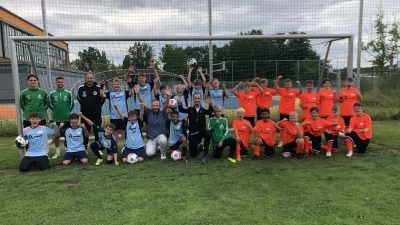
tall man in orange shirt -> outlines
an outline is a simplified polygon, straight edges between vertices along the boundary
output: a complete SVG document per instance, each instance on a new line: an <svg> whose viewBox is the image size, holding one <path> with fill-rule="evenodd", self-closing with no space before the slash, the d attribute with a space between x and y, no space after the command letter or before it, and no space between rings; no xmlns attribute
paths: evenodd
<svg viewBox="0 0 400 225"><path fill-rule="evenodd" d="M323 86L323 89L319 90L318 93L318 97L317 97L319 105L319 114L321 118L325 119L329 117L329 116L333 116L331 110L332 106L336 103L336 91L330 87L331 83L330 79L329 78L325 78L322 82Z"/></svg>
<svg viewBox="0 0 400 225"><path fill-rule="evenodd" d="M309 110L313 107L318 105L318 102L317 93L313 92L313 81L311 80L307 80L306 83L306 92L301 94L300 99L300 106L302 109L302 119L303 121L309 118L310 118L310 112Z"/></svg>
<svg viewBox="0 0 400 225"><path fill-rule="evenodd" d="M351 117L355 116L355 113L353 109L353 105L358 102L362 100L362 97L360 92L357 88L353 87L353 79L351 78L346 78L346 79L345 83L346 87L341 89L337 95L337 99L341 104L340 111L340 115L344 120L346 127L348 127L349 126Z"/></svg>
<svg viewBox="0 0 400 225"><path fill-rule="evenodd" d="M262 120L258 120L254 129L254 157L253 159L255 160L259 158L260 150L260 146L265 146L264 156L268 158L270 158L274 155L275 139L274 134L278 127L276 126L275 122L269 119L270 111L268 108L263 107L260 109L260 113Z"/></svg>
<svg viewBox="0 0 400 225"><path fill-rule="evenodd" d="M297 86L298 84L299 90L292 89L292 82L290 79L286 79L284 83L285 88L280 88L278 83L282 78L282 76L278 76L277 80L274 80L274 86L280 96L280 99L278 111L280 117L280 121L284 119L285 118L289 120L289 116L290 112L296 111L295 106L296 101L296 97L300 96L302 94L302 90L301 85L299 81L296 81ZM280 132L280 141L278 145L278 147L282 147L283 146L283 142L284 128L282 128Z"/></svg>
<svg viewBox="0 0 400 225"><path fill-rule="evenodd" d="M358 103L353 104L353 108L355 115L351 118L349 126L347 130L345 141L348 151L346 156L351 157L353 154L353 143L356 143L357 153L365 153L370 140L372 136L372 121L368 114L363 113L363 109L362 104Z"/></svg>
<svg viewBox="0 0 400 225"><path fill-rule="evenodd" d="M262 87L263 91L258 95L256 99L257 113L257 120L261 120L262 119L260 115L260 110L262 107L271 108L272 104L272 97L277 94L277 91L273 89L267 87L268 85L268 80L266 79L261 79L261 80L257 77L253 79L253 82L258 82L256 81L260 80L260 86ZM258 87L254 87L250 90L253 92L258 92Z"/></svg>
<svg viewBox="0 0 400 225"><path fill-rule="evenodd" d="M250 141L251 135L252 132L253 134L253 127L250 123L250 122L244 119L245 111L243 108L239 108L238 110L237 108L237 118L233 120L232 125L233 128L235 133L236 145L236 161L241 161L241 157L246 157L248 152L248 146Z"/></svg>
<svg viewBox="0 0 400 225"><path fill-rule="evenodd" d="M238 98L239 102L239 107L244 108L245 110L245 115L244 119L248 120L253 127L254 127L254 119L256 115L255 107L256 97L264 90L255 82L252 83L252 84L258 87L258 92L252 92L251 89L251 84L250 82L240 82L232 89L232 93ZM244 92L238 92L238 87L242 86L244 90Z"/></svg>

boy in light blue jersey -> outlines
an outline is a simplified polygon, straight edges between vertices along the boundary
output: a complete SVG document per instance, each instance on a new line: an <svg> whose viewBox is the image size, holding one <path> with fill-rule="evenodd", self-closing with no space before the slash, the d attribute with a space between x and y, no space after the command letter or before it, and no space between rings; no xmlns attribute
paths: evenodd
<svg viewBox="0 0 400 225"><path fill-rule="evenodd" d="M70 165L72 161L76 158L83 164L88 164L88 156L84 144L84 136L89 137L89 132L85 126L82 122L80 128L78 124L79 119L79 115L74 113L69 116L69 121L70 127L63 129L65 123L61 122L57 130L55 135L57 138L61 137L65 137L65 146L66 152L63 158L63 165Z"/></svg>
<svg viewBox="0 0 400 225"><path fill-rule="evenodd" d="M134 65L130 66L126 75L126 81L130 87L131 88L132 88L137 84L140 89L140 93L143 98L144 99L147 106L151 107L152 97L153 96L151 96L155 81L156 82L158 82L159 78L159 76L155 68L154 62L150 59L148 63L149 65L148 69L149 68L151 68L154 74L154 80L150 82L146 82L146 73L142 72L139 72L137 76L138 76L138 82L132 81L130 78L130 73L131 73L135 72L136 66ZM140 112L140 103L139 99L136 94L134 108L137 112L138 115ZM143 127L143 121L139 121L140 127Z"/></svg>
<svg viewBox="0 0 400 225"><path fill-rule="evenodd" d="M176 88L176 94L172 95L171 98L177 101L180 97L182 102L182 107L186 109L188 106L188 102L189 90L187 87L187 82L183 75L179 75L179 78L184 82L184 86L183 84L179 84ZM179 117L179 120L185 122L186 125L187 123L187 119L188 115L189 114L180 112L179 111L177 105L175 108L171 108L174 110L179 112Z"/></svg>
<svg viewBox="0 0 400 225"><path fill-rule="evenodd" d="M223 81L222 86L222 88L220 88L220 84L218 79L217 78L213 78L211 82L212 89L209 90L207 87L205 93L205 98L211 97L210 98L212 99L213 103L215 106L217 105L221 106L221 116L224 117L224 102L225 98L229 98L230 96L226 89L226 85ZM210 116L210 117L214 117L215 114L213 112Z"/></svg>
<svg viewBox="0 0 400 225"><path fill-rule="evenodd" d="M195 67L189 67L187 85L188 90L189 88L190 100L192 106L194 105L194 101L193 96L198 93L200 94L200 103L201 107L204 107L204 101L205 87L207 84L206 78L205 77L202 71L202 67L200 66L198 66L197 71L200 73L202 80L196 79L193 81L193 85L192 87L191 80L191 75L194 68Z"/></svg>
<svg viewBox="0 0 400 225"><path fill-rule="evenodd" d="M48 135L55 135L55 130L38 124L41 122L41 115L36 112L31 112L28 117L31 124L30 126L23 129L23 134L25 138L29 140L29 143L26 150L25 156L22 160L19 167L20 172L28 172L33 164L38 164L40 170L45 170L50 169L50 165L48 155L49 150L48 145Z"/></svg>
<svg viewBox="0 0 400 225"><path fill-rule="evenodd" d="M102 154L100 154L101 151L105 149L107 150L107 164L111 164L114 162L115 165L119 165L119 163L117 157L117 151L118 153L116 141L113 135L113 132L116 127L113 123L107 123L105 129L104 129L94 123L80 112L79 113L79 114L89 125L93 127L94 132L97 132L98 136L98 141L96 141L90 144L90 147L92 151L97 157L98 158L95 164L96 166L100 165L103 161Z"/></svg>
<svg viewBox="0 0 400 225"><path fill-rule="evenodd" d="M161 85L160 88L160 93L157 92L157 87L156 82L153 88L153 92L155 96L155 99L159 101L161 106L164 106L167 96L166 93L166 85ZM160 111L163 111L163 107L160 107Z"/></svg>
<svg viewBox="0 0 400 225"><path fill-rule="evenodd" d="M183 144L182 145L182 162L187 162L187 156L186 158L187 150L187 146L186 129L185 122L179 120L179 114L177 111L173 111L170 109L167 110L171 113L171 121L167 116L167 120L169 124L169 142L171 151L178 150L179 150L179 145Z"/></svg>
<svg viewBox="0 0 400 225"><path fill-rule="evenodd" d="M113 91L104 93L103 88L105 81L100 82L101 85L100 96L109 100L110 122L114 124L116 128L113 131L113 135L118 145L118 136L120 132L123 140L125 139L125 125L127 121L122 121L118 113L115 109L113 105L116 104L123 113L126 118L128 117L128 112L127 99L134 94L133 89L129 89L131 91L121 90L121 79L115 78L112 83Z"/></svg>

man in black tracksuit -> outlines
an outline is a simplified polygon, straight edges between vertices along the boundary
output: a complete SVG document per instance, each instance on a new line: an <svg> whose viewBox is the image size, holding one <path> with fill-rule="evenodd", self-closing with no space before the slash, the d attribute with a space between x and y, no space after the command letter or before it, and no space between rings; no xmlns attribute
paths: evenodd
<svg viewBox="0 0 400 225"><path fill-rule="evenodd" d="M85 76L85 84L78 87L77 99L80 104L82 114L90 120L96 125L101 126L102 122L101 113L101 108L105 100L105 99L100 96L100 92L101 86L96 83L94 78L94 74L92 72L88 72ZM84 123L90 133L92 125L91 127L84 119L80 122ZM88 137L84 136L84 143L86 150L88 143ZM93 132L95 133L95 140L98 141L98 136L97 132Z"/></svg>
<svg viewBox="0 0 400 225"><path fill-rule="evenodd" d="M203 159L204 163L209 163L208 151L210 143L211 137L210 133L206 127L206 122L205 115L209 115L213 112L212 101L213 100L209 99L209 107L210 108L206 109L200 106L201 98L200 93L195 93L193 97L194 106L188 107L186 109L182 107L182 99L178 98L179 107L178 108L179 112L186 113L188 114L189 124L189 148L191 157L195 157L199 154L197 146L201 141L204 137L204 155Z"/></svg>

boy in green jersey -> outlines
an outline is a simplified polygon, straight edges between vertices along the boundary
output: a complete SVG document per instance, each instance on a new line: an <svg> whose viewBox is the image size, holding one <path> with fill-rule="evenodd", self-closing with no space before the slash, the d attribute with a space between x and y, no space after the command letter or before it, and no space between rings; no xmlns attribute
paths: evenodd
<svg viewBox="0 0 400 225"><path fill-rule="evenodd" d="M214 107L214 113L215 117L209 119L208 125L208 129L211 134L212 132L212 135L211 140L214 151L214 158L220 158L222 154L223 149L227 146L231 147L230 148L229 154L227 159L233 163L236 163L236 160L234 159L234 155L236 147L236 141L233 137L228 137L229 131L229 127L228 120L225 118L221 117L222 111L222 110L221 106L217 105L215 106Z"/></svg>

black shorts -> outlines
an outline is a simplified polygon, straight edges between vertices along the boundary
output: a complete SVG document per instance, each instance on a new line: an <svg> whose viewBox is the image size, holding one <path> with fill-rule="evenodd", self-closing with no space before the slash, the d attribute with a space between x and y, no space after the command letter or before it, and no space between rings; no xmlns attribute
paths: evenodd
<svg viewBox="0 0 400 225"><path fill-rule="evenodd" d="M346 135L346 138L350 139L352 142L356 144L356 148L358 153L365 153L369 144L370 139L363 140L359 138L359 137L356 132L352 131L351 133Z"/></svg>
<svg viewBox="0 0 400 225"><path fill-rule="evenodd" d="M24 120L23 123L23 127L26 128L24 127L28 127L32 124L31 123L28 119L28 121ZM39 125L41 125L45 126L46 124L46 120L44 119L45 120L41 120L39 123Z"/></svg>
<svg viewBox="0 0 400 225"><path fill-rule="evenodd" d="M288 121L289 119L289 115L287 114L279 114L279 121L283 120L285 117Z"/></svg>
<svg viewBox="0 0 400 225"><path fill-rule="evenodd" d="M294 149L298 146L297 145L296 141L292 141L294 142L291 142L284 144L282 150L282 154L293 154L295 153Z"/></svg>
<svg viewBox="0 0 400 225"><path fill-rule="evenodd" d="M307 132L304 133L304 138L308 138L312 143L312 147L313 151L318 152L320 152L321 140L321 136L314 136Z"/></svg>
<svg viewBox="0 0 400 225"><path fill-rule="evenodd" d="M256 117L244 117L245 120L249 121L253 128L255 126L254 119Z"/></svg>
<svg viewBox="0 0 400 225"><path fill-rule="evenodd" d="M350 121L350 120L352 116L342 116L342 117L344 121L344 123L347 129L348 125L349 127Z"/></svg>
<svg viewBox="0 0 400 225"><path fill-rule="evenodd" d="M174 145L170 145L169 149L172 150L179 150L179 147L182 143L178 140Z"/></svg>
<svg viewBox="0 0 400 225"><path fill-rule="evenodd" d="M127 121L128 123L128 119L126 118L123 119L125 120L119 119L110 119L110 122L113 123L116 127L115 131L116 130L124 130L125 132Z"/></svg>
<svg viewBox="0 0 400 225"><path fill-rule="evenodd" d="M38 157L25 156L22 160L19 167L20 172L27 172L31 169L32 165L36 164L37 163L39 167L40 170L45 170L50 169L50 165L49 161L48 156L36 156Z"/></svg>
<svg viewBox="0 0 400 225"><path fill-rule="evenodd" d="M266 143L262 138L260 138L262 142L261 145L262 146L266 147L264 149L265 152L264 153L266 157L270 157L275 154L274 153L275 146L273 145L271 146L267 144Z"/></svg>

